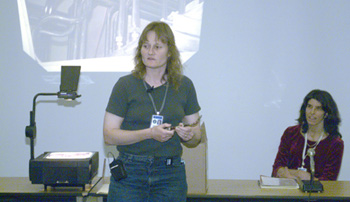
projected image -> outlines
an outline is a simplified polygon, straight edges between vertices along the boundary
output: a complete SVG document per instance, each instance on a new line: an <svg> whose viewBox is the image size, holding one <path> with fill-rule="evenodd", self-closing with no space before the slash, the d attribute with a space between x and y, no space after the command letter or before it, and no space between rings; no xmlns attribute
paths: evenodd
<svg viewBox="0 0 350 202"><path fill-rule="evenodd" d="M130 71L134 68L133 58L135 49L140 35L144 27L152 21L163 21L169 24L175 35L177 45L181 54L183 64L198 51L199 45L204 0L61 0L57 1L49 0L17 0L21 27L23 50L46 70L50 72L59 71L62 65L80 65L82 72L123 72Z"/></svg>

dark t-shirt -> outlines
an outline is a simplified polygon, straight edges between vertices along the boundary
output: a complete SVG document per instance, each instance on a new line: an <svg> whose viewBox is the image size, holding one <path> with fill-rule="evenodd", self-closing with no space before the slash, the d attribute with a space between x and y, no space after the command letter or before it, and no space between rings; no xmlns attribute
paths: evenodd
<svg viewBox="0 0 350 202"><path fill-rule="evenodd" d="M152 116L156 114L150 98L147 92L142 80L135 77L131 74L120 78L115 85L113 89L107 106L106 111L124 118L121 129L126 130L138 130L148 128L150 127ZM200 110L194 86L191 80L187 77L183 76L179 89L175 90L173 85L169 84L168 92L166 98L164 107L160 114L163 116L163 123L169 123L173 126L177 126L182 120L184 116L194 114ZM171 139L165 142L159 142L153 139L149 139L130 145L121 145L117 146L118 151L138 155L163 156L174 156L183 154L179 136L175 134ZM160 111L166 89L166 85L165 84L153 89L151 92L152 97L156 106L157 111ZM148 89L151 87L146 84Z"/></svg>

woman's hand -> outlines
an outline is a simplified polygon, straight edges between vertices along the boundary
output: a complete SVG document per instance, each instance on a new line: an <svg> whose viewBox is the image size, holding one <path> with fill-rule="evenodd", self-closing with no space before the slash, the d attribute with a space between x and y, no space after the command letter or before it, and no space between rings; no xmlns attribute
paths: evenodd
<svg viewBox="0 0 350 202"><path fill-rule="evenodd" d="M301 170L293 169L289 169L286 167L281 167L277 172L277 177L284 178L290 178L302 180L310 180L311 178L311 174L309 172ZM313 179L317 180L319 179L315 178Z"/></svg>
<svg viewBox="0 0 350 202"><path fill-rule="evenodd" d="M176 132L182 141L182 143L187 147L191 147L189 148L195 147L200 143L201 139L200 121L201 117L198 112L193 114L185 116L182 121L175 129Z"/></svg>
<svg viewBox="0 0 350 202"><path fill-rule="evenodd" d="M305 171L301 170L297 170L294 175L298 177L299 179L304 180L310 180L311 176L311 174Z"/></svg>
<svg viewBox="0 0 350 202"><path fill-rule="evenodd" d="M183 142L186 142L190 140L194 137L194 132L192 131L192 127L184 127L184 124L182 123L180 123L175 129L180 138L181 138Z"/></svg>
<svg viewBox="0 0 350 202"><path fill-rule="evenodd" d="M162 125L155 126L151 128L151 137L156 140L160 142L165 142L172 138L174 134L174 130L170 130L167 128L171 127L171 124L164 123L166 124L160 124Z"/></svg>
<svg viewBox="0 0 350 202"><path fill-rule="evenodd" d="M287 167L280 167L277 172L277 177L282 178L289 178L296 179L297 177L292 174L291 173Z"/></svg>

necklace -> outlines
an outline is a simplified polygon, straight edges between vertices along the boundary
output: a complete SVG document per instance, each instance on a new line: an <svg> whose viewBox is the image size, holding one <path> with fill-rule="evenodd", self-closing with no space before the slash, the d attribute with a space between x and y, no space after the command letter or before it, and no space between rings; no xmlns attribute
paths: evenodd
<svg viewBox="0 0 350 202"><path fill-rule="evenodd" d="M309 148L313 148L315 150L318 144L319 144L323 137L324 133L324 130L321 135L315 144L311 145L310 146L307 142L307 133L305 133L305 138L303 151L302 156L302 164L300 170L304 170L305 172L304 164L305 166L305 162L304 161L307 155L305 152L307 145Z"/></svg>
<svg viewBox="0 0 350 202"><path fill-rule="evenodd" d="M318 144L319 144L323 137L324 133L324 130L321 134L321 135L317 141L312 145L309 145L308 143L306 144L310 147L308 148L316 148ZM307 133L306 134L307 136Z"/></svg>

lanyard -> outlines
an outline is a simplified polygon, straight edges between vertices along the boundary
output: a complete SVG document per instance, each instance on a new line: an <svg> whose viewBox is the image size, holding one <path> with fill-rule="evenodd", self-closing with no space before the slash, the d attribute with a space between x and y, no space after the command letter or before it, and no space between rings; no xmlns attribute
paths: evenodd
<svg viewBox="0 0 350 202"><path fill-rule="evenodd" d="M169 85L167 81L166 85L166 89L162 104L162 105L159 111L158 111L154 102L154 100L151 94L151 92L148 92L148 96L149 96L153 106L155 112L158 116L161 113L164 107L167 95ZM145 82L143 79L143 83L146 90L147 90L147 87Z"/></svg>
<svg viewBox="0 0 350 202"><path fill-rule="evenodd" d="M303 151L302 156L302 167L303 169L305 164L304 161L307 155L305 152L307 145L307 133L305 133L305 139ZM321 136L319 138L316 143L316 145L312 148L316 149L316 148L322 139L324 134L324 132L322 132Z"/></svg>

